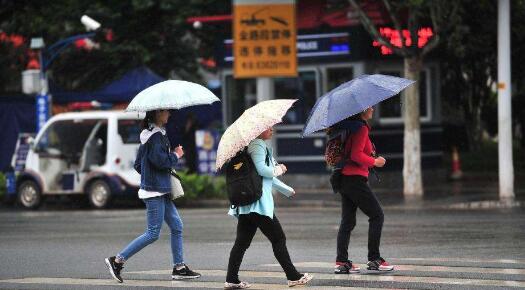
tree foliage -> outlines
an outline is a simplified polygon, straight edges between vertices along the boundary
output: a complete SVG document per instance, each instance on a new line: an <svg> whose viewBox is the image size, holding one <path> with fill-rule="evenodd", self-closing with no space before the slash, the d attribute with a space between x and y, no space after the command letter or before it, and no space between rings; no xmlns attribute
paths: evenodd
<svg viewBox="0 0 525 290"><path fill-rule="evenodd" d="M457 14L458 8L458 1L411 0L401 1L381 0L395 30L399 34L401 41L400 46L395 46L379 32L376 26L361 6L371 1L347 0L359 15L361 23L376 41L389 48L396 54L404 58L405 71L404 77L417 82L405 90L403 99L404 135L404 156L403 161L404 195L423 196L422 172L421 167L421 157L419 95L418 82L423 63L424 57L438 45L443 36L449 29L453 28L458 20ZM433 35L427 44L422 47L418 45L418 30L429 23L433 26ZM409 32L407 36L401 32L405 29Z"/></svg>
<svg viewBox="0 0 525 290"><path fill-rule="evenodd" d="M25 37L24 45L16 51L6 43L0 44L0 50L7 53L0 54L0 64L8 64L0 68L0 76L13 86L27 62L26 52L31 37L43 37L47 46L71 36L85 33L85 29L79 20L82 15L86 14L100 22L105 32L112 31L113 37L112 41L105 40L104 34L99 39L99 48L89 50L81 49L71 46L64 50L50 66L50 78L61 87L71 90L84 90L96 88L113 80L129 70L142 65L148 66L163 77L169 77L174 74L188 80L197 80L199 49L197 40L193 35L194 29L186 20L190 16L213 14L225 9L224 1L216 0L209 1L199 0L184 1L180 0L134 0L130 1L108 0L64 0L50 1L28 0L0 0L0 31ZM201 35L201 38L208 39L214 35ZM5 84L0 90L8 90Z"/></svg>
<svg viewBox="0 0 525 290"><path fill-rule="evenodd" d="M453 122L465 123L470 148L474 150L480 149L482 134L485 131L493 135L497 133L497 93L494 88L497 81L497 63L498 59L497 34L497 17L498 5L497 1L486 0L476 1L466 0L460 2L460 7L458 15L460 19L457 29L442 43L438 50L441 59L442 83L442 97L446 107L451 108L448 112L448 116L461 116ZM524 112L521 103L517 101L517 95L525 94L525 73L519 65L525 61L525 26L521 20L525 17L525 1L511 1L511 52L513 93L515 101L513 117L518 120Z"/></svg>

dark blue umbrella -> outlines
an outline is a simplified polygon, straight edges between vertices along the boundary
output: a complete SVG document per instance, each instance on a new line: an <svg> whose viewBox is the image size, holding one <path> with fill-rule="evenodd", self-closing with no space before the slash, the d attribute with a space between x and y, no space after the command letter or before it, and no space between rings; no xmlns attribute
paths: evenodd
<svg viewBox="0 0 525 290"><path fill-rule="evenodd" d="M338 122L363 111L370 107L375 105L384 100L396 95L402 90L416 81L403 78L379 74L369 75L364 74L358 77L337 87L324 95L318 100L311 111L301 136L305 136L317 131L327 128Z"/></svg>

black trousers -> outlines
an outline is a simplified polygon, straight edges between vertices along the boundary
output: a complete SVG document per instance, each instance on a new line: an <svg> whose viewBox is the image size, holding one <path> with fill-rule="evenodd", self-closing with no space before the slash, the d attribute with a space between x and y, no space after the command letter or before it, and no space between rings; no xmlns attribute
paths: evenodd
<svg viewBox="0 0 525 290"><path fill-rule="evenodd" d="M235 242L230 254L226 282L235 283L239 282L238 272L245 252L249 247L258 227L267 238L268 238L272 245L273 251L276 258L285 272L288 280L297 280L301 278L301 274L296 269L292 263L286 245L286 237L278 220L274 214L273 220L266 216L260 215L256 213L244 214L239 215L237 229L237 234Z"/></svg>
<svg viewBox="0 0 525 290"><path fill-rule="evenodd" d="M337 262L344 262L348 261L348 250L350 242L350 235L356 224L356 216L357 208L361 209L369 218L368 247L368 261L375 260L381 257L379 251L382 228L384 220L384 216L382 208L375 195L370 188L365 177L356 175L350 176L343 176L341 193L342 199L342 210L341 221L337 238Z"/></svg>

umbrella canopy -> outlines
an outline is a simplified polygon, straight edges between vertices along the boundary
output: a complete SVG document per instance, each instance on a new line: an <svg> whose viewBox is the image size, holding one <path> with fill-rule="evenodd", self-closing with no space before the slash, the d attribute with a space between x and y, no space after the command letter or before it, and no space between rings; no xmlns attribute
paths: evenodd
<svg viewBox="0 0 525 290"><path fill-rule="evenodd" d="M190 82L178 80L168 80L156 84L147 88L136 95L127 107L126 111L137 111L142 112L163 109L179 109L196 105L210 104L217 101L220 101L210 90L198 84Z"/></svg>
<svg viewBox="0 0 525 290"><path fill-rule="evenodd" d="M374 105L397 94L402 90L415 82L404 78L378 74L372 75L362 75L337 87L324 95L316 102L309 116L302 135L305 136L317 131L328 128L334 124L351 116L361 112Z"/></svg>
<svg viewBox="0 0 525 290"><path fill-rule="evenodd" d="M297 99L280 99L278 100L270 100L261 102L248 109L231 125L225 131L218 145L216 164L217 169L220 169L227 161L233 157L253 140L266 130L276 124L282 122L282 118Z"/></svg>

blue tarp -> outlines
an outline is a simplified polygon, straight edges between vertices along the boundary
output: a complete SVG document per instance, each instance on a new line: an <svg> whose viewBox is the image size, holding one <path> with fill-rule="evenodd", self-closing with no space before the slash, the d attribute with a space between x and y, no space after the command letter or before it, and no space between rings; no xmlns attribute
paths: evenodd
<svg viewBox="0 0 525 290"><path fill-rule="evenodd" d="M164 79L156 74L147 67L140 67L126 73L119 79L98 90L90 92L70 92L64 91L52 84L50 84L50 88L54 103L63 103L95 101L103 103L115 103L128 102L137 94L144 89L148 87L164 80Z"/></svg>
<svg viewBox="0 0 525 290"><path fill-rule="evenodd" d="M165 80L146 67L140 67L127 73L119 79L104 87L94 92L66 92L50 84L50 88L53 99L53 103L58 103L87 102L95 100L101 103L127 103L137 94L144 89L152 85ZM36 110L34 97L30 97L22 95L18 96L6 97L0 96L0 124L4 125L0 133L0 171L5 171L9 169L11 160L19 133L34 133L36 129ZM205 128L215 123L221 124L222 116L221 103L217 102L211 105L205 105L174 111L167 128L172 139L176 142L180 142L180 137L185 125L186 117L189 112L193 112L195 115L200 128ZM219 93L220 89L213 92Z"/></svg>
<svg viewBox="0 0 525 290"><path fill-rule="evenodd" d="M36 118L35 101L33 97L29 97L22 95L17 96L0 96L0 124L2 124L2 128L0 131L0 155L0 171L6 171L10 169L11 161L18 137L19 133L33 133L36 129Z"/></svg>

